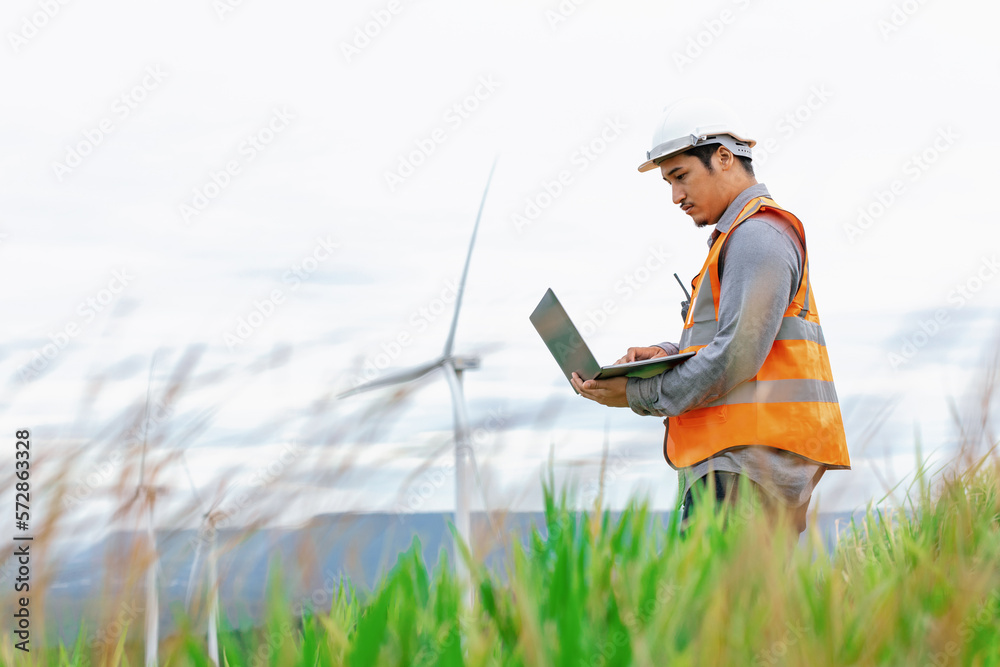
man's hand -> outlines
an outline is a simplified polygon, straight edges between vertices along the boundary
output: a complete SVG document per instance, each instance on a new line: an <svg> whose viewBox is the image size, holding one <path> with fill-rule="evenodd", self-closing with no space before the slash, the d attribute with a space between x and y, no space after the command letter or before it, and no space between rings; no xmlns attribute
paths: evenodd
<svg viewBox="0 0 1000 667"><path fill-rule="evenodd" d="M571 381L573 385L582 396L606 406L613 407L629 407L626 394L627 377L618 377L602 380L593 380L583 381L578 374L574 372ZM668 351L658 346L648 347L630 347L624 356L616 361L614 365L660 357L669 356ZM678 350L676 344L670 343L664 343L673 349L672 354L676 354Z"/></svg>
<svg viewBox="0 0 1000 667"><path fill-rule="evenodd" d="M632 347L628 348L626 355L616 361L614 365L664 356L668 356L665 350L655 345L650 347Z"/></svg>
<svg viewBox="0 0 1000 667"><path fill-rule="evenodd" d="M629 407L626 395L627 377L616 377L603 380L591 380L583 381L578 374L574 371L571 381L573 385L582 396L606 406L613 407Z"/></svg>

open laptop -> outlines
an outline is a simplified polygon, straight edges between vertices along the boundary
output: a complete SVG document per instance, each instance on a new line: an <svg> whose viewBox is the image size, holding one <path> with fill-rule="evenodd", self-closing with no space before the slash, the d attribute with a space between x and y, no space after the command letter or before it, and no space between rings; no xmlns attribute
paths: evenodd
<svg viewBox="0 0 1000 667"><path fill-rule="evenodd" d="M550 287L529 318L564 373L570 382L574 371L584 380L608 378L622 376L647 378L663 373L696 354L692 352L614 365L600 366Z"/></svg>

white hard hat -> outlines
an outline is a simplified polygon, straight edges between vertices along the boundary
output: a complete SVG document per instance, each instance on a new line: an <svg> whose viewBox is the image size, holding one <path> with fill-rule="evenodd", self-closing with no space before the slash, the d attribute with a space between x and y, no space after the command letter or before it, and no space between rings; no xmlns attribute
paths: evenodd
<svg viewBox="0 0 1000 667"><path fill-rule="evenodd" d="M712 144L721 144L727 147L734 155L752 157L751 149L757 141L747 138L741 122L733 109L727 105L714 99L699 97L688 97L680 100L666 107L652 138L652 149L647 152L647 160L639 166L639 172L653 170L660 161L699 145Z"/></svg>

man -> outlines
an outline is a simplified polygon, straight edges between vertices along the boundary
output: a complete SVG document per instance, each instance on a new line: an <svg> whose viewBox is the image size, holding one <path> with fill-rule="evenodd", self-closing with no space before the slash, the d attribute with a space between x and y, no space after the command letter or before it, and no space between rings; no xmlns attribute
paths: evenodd
<svg viewBox="0 0 1000 667"><path fill-rule="evenodd" d="M707 490L717 503L732 503L736 488L751 488L769 513L789 512L799 533L804 530L806 513L814 488L827 469L851 469L843 424L813 293L810 286L808 256L802 222L772 201L765 185L756 181L751 163L754 141L746 138L732 109L713 100L688 98L666 108L640 173L657 168L672 190L672 200L700 227L716 226L708 240L709 254L700 273L692 280L691 301L681 305L684 325L680 342L630 348L618 363L695 350L695 357L654 378L618 378L584 381L575 373L572 382L582 396L611 407L629 407L640 415L665 416L664 457L678 471L682 518L685 526L695 500Z"/></svg>

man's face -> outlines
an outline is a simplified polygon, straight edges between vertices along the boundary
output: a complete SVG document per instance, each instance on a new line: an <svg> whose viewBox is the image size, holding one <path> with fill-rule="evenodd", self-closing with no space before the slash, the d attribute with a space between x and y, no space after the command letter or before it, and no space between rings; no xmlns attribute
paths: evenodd
<svg viewBox="0 0 1000 667"><path fill-rule="evenodd" d="M664 180L671 186L673 203L678 204L684 212L691 216L696 226L701 227L714 224L718 222L729 203L724 190L724 183L717 165L718 153L714 154L712 158L714 170L710 172L697 157L684 152L658 163Z"/></svg>

